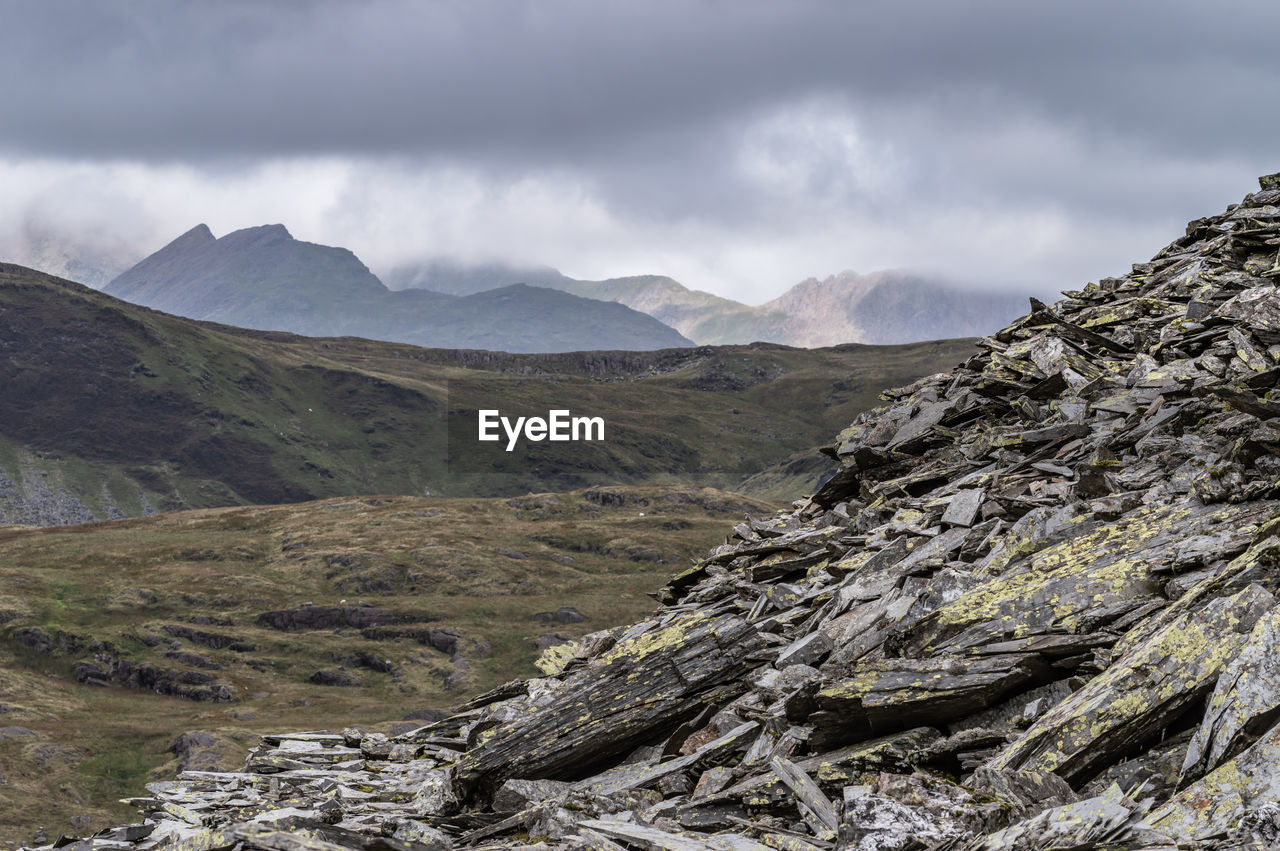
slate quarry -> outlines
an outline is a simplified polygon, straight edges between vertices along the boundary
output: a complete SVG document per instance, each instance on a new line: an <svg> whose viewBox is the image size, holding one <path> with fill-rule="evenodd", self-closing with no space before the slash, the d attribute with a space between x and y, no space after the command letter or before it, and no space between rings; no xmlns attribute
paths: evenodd
<svg viewBox="0 0 1280 851"><path fill-rule="evenodd" d="M842 470L793 511L737 524L729 540L662 588L651 619L549 648L538 663L545 676L500 687L433 723L394 738L353 729L266 736L239 773L186 772L136 800L142 819L60 848L311 851L531 847L566 849L830 849L1269 848L1280 838L1280 295L1280 174L1235 206L1189 225L1185 235L1128 274L1069 292L981 342L981 351L959 367L885 394L885 406L860 416L830 447Z"/></svg>

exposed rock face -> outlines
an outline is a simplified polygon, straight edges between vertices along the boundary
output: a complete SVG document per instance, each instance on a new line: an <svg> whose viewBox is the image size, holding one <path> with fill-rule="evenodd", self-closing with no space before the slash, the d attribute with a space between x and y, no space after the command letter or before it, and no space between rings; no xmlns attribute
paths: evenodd
<svg viewBox="0 0 1280 851"><path fill-rule="evenodd" d="M447 718L391 739L319 732L265 738L242 773L187 773L137 801L149 819L144 837L108 833L139 848L274 849L509 847L685 849L842 848L1263 848L1280 827L1280 700L1272 658L1280 606L1280 291L1280 175L1223 215L1191 223L1187 235L1123 278L1105 280L1029 314L982 344L985 350L958 369L886 394L888 405L860 417L835 443L842 470L795 511L737 525L732 540L668 583L652 619L549 648L540 664L547 676L494 689Z"/></svg>
<svg viewBox="0 0 1280 851"><path fill-rule="evenodd" d="M266 612L259 615L257 621L260 625L283 631L315 630L348 627L360 629L406 623L419 623L436 619L428 616L414 615L371 606L323 606L309 605L287 610Z"/></svg>

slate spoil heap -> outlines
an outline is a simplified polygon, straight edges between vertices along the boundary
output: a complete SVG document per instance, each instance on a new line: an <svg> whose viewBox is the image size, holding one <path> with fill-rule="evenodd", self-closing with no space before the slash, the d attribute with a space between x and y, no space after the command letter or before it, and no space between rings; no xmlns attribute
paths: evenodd
<svg viewBox="0 0 1280 851"><path fill-rule="evenodd" d="M842 471L793 512L737 525L733 539L664 587L653 619L549 649L539 663L547 676L496 688L446 719L393 739L351 730L266 737L240 773L187 772L136 800L147 820L69 844L76 848L301 850L544 847L609 849L1266 848L1280 835L1280 439L1280 174L1221 216L1191 222L1186 235L1124 277L1093 283L981 342L982 352L955 370L885 394L888 405L864 415L837 437Z"/></svg>

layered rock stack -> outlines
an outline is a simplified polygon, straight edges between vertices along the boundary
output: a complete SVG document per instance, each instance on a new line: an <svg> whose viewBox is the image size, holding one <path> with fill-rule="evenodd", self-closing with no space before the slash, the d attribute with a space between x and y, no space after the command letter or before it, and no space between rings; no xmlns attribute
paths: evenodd
<svg viewBox="0 0 1280 851"><path fill-rule="evenodd" d="M1221 215L1192 222L1184 236L1124 277L1102 280L1026 316L981 344L984 351L956 369L886 394L887 405L862 416L837 438L841 472L794 512L738 524L731 540L664 587L652 619L547 650L542 678L510 684L469 702L451 717L390 740L354 730L267 737L241 773L187 772L137 801L147 821L82 841L117 849L378 849L539 847L613 849L1264 848L1280 831L1280 391L1280 174Z"/></svg>

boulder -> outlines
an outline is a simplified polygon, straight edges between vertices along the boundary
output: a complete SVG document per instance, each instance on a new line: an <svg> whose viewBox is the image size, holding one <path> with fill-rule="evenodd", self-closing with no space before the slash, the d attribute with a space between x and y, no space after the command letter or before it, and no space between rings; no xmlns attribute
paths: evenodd
<svg viewBox="0 0 1280 851"><path fill-rule="evenodd" d="M353 673L339 669L321 669L314 672L307 680L315 685L346 687L353 687L361 685L361 679Z"/></svg>

